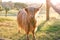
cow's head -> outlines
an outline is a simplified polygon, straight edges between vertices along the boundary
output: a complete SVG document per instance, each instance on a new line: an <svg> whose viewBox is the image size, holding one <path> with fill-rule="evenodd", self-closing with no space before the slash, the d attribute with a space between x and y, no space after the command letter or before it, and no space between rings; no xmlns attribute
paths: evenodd
<svg viewBox="0 0 60 40"><path fill-rule="evenodd" d="M37 12L39 11L42 6L42 3L40 7L29 7L25 8L25 10L29 16L34 17Z"/></svg>

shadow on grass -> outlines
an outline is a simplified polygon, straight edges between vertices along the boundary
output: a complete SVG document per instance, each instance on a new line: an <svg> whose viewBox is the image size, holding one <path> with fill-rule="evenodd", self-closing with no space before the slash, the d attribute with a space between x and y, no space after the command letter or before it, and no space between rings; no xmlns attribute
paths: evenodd
<svg viewBox="0 0 60 40"><path fill-rule="evenodd" d="M46 21L42 22L39 26L38 24L38 28L36 32L39 32L41 27L45 26L43 25L48 21Z"/></svg>

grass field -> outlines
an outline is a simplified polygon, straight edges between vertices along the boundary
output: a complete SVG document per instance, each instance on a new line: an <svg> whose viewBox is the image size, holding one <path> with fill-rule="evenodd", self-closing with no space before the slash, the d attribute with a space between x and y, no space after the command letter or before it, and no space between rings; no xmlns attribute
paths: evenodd
<svg viewBox="0 0 60 40"><path fill-rule="evenodd" d="M55 13L57 12L51 11L50 16L50 20L49 21L45 21L46 19L46 15L44 10L43 12L42 12L39 14L38 15L36 18L37 22L37 30L35 34L36 36L36 40L60 40L60 16L57 15L59 14ZM18 11L11 10L8 12L8 16L6 17L4 16L5 14L4 10L3 12L0 12L1 16L0 17L0 38L7 40L27 40L25 39L26 37L26 36L23 30L21 30L21 33L18 33L18 27L16 18L16 14ZM32 35L30 33L29 38L30 36L30 40L32 40ZM2 15L3 15L3 16L2 17ZM9 15L10 15L10 16L9 17ZM12 15L12 16L11 17L11 15Z"/></svg>
<svg viewBox="0 0 60 40"><path fill-rule="evenodd" d="M3 38L7 40L25 40L26 36L24 32L23 34L24 30L22 33L18 33L18 28L17 24L16 17L10 16L12 17L6 17L2 16L4 17L0 16L0 38ZM41 25L39 25L37 30L35 34L36 34L36 40L60 40L60 20L56 19L52 19L48 21L44 21L39 24ZM31 40L32 40L32 35L29 35L30 39Z"/></svg>

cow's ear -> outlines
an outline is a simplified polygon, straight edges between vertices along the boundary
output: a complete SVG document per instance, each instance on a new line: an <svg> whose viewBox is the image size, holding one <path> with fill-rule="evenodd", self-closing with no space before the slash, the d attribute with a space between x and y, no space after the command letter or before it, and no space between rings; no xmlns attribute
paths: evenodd
<svg viewBox="0 0 60 40"><path fill-rule="evenodd" d="M28 10L29 9L25 8L25 11L28 12Z"/></svg>
<svg viewBox="0 0 60 40"><path fill-rule="evenodd" d="M39 7L36 9L38 12L39 8L40 10L43 4L41 4L40 7Z"/></svg>

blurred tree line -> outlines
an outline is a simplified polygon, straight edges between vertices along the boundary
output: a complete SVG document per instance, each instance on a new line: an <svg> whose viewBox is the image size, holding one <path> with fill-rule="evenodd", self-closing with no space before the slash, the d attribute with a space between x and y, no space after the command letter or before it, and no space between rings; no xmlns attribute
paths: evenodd
<svg viewBox="0 0 60 40"><path fill-rule="evenodd" d="M18 10L23 8L27 7L27 4L18 2L12 3L14 2L8 1L10 2L2 2L2 5L0 7L0 11L3 11L4 9L5 13L6 18L7 17L8 11L14 9Z"/></svg>
<svg viewBox="0 0 60 40"><path fill-rule="evenodd" d="M27 7L27 4L23 3L19 3L17 2L15 3L14 4L14 8L17 8L19 11L20 8L24 8Z"/></svg>
<svg viewBox="0 0 60 40"><path fill-rule="evenodd" d="M19 10L19 9L27 7L27 4L23 3L17 2L14 3L10 1L11 2L2 2L2 7L4 8L8 7L10 9L14 9L15 8Z"/></svg>

